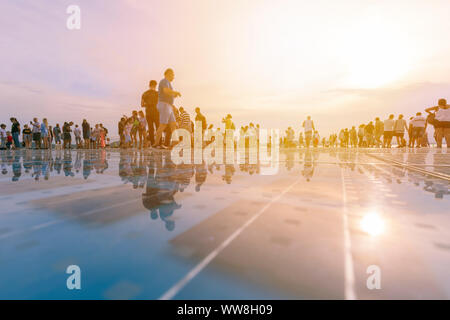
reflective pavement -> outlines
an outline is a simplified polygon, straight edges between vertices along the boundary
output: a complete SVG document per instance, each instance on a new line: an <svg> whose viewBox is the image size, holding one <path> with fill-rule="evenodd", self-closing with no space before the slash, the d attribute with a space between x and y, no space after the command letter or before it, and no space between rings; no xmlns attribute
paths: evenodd
<svg viewBox="0 0 450 320"><path fill-rule="evenodd" d="M0 200L0 299L346 299L417 299L450 298L450 193L449 189L450 153L434 149L402 150L302 150L281 150L276 174L267 174L261 164L212 165L202 164L174 164L168 151L30 151L1 151ZM81 270L81 290L68 290L66 267L77 264ZM371 266L380 271L380 289L368 289ZM414 168L440 173L439 177L429 175Z"/></svg>

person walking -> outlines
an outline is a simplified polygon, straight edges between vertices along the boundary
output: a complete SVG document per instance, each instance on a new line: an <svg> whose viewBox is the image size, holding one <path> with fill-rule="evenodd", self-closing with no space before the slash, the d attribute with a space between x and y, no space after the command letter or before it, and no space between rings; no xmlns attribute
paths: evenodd
<svg viewBox="0 0 450 320"><path fill-rule="evenodd" d="M157 108L159 112L159 126L156 135L155 142L152 147L166 149L166 146L160 146L162 134L168 126L171 133L176 129L176 121L173 109L174 98L181 97L181 94L177 91L173 90L171 83L174 79L175 75L173 70L169 68L165 71L164 75L164 79L159 82L158 93L158 101Z"/></svg>

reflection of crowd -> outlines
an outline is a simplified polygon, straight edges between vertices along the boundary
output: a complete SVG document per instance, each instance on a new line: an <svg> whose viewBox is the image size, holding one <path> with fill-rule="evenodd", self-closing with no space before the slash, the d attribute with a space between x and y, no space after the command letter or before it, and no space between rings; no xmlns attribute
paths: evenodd
<svg viewBox="0 0 450 320"><path fill-rule="evenodd" d="M97 151L81 150L74 152L67 150L58 150L52 153L48 150L22 150L1 153L0 160L1 171L4 176L11 170L13 174L12 181L18 181L23 178L30 177L37 181L41 179L49 180L50 176L60 175L62 174L67 177L74 177L80 173L86 179L90 176L92 172L99 174L103 173L108 167L105 150Z"/></svg>
<svg viewBox="0 0 450 320"><path fill-rule="evenodd" d="M75 124L72 121L64 122L62 126L58 123L54 126L49 125L47 118L43 118L41 123L37 117L22 127L17 118L10 118L11 124L11 130L8 131L6 124L0 124L0 150L19 149L23 148L28 149L62 149L72 149L73 136L76 149L96 149L105 148L109 143L109 138L107 138L108 131L101 123L91 127L85 118L81 125Z"/></svg>
<svg viewBox="0 0 450 320"><path fill-rule="evenodd" d="M208 174L218 173L222 179L223 183L231 184L236 171L244 172L250 175L260 174L261 168L259 161L255 164L246 163L237 165L225 164L175 164L171 159L171 154L166 152L144 152L136 150L131 151L122 149L119 154L118 173L121 180L126 184L130 184L133 189L142 189L142 202L144 207L149 210L151 219L162 221L166 229L170 231L175 229L174 211L181 209L181 204L177 198L177 194L184 192L192 182L195 192L200 192L207 179ZM42 179L47 180L52 176L61 175L68 177L75 177L81 174L86 180L93 172L100 174L108 170L107 152L103 150L94 151L90 150L59 150L53 153L47 150L15 150L2 153L0 159L1 171L3 175L12 173L12 181L17 181L28 176L38 181ZM450 194L448 181L427 177L418 173L406 170L405 168L391 167L391 174L377 170L376 166L365 164L363 169L383 178L388 183L403 183L406 179L417 186L421 186L425 191L434 193L436 199L440 199ZM295 168L295 164L300 165L299 173L303 176L305 182L310 182L313 177L321 151L310 149L301 149L287 152L284 164L288 172ZM337 152L332 148L329 154L331 158L336 158L340 166L349 167L352 171L356 168L363 174L361 166L357 166L359 154L352 152ZM415 154L414 162L426 162L427 152ZM440 161L439 154L433 154L434 165Z"/></svg>
<svg viewBox="0 0 450 320"><path fill-rule="evenodd" d="M421 187L424 191L433 193L436 199L443 199L444 195L450 195L450 182L443 179L436 178L413 171L409 170L404 167L393 166L385 167L381 171L376 165L370 164L366 164L358 166L358 172L364 175L364 171L360 169L362 167L376 177L382 178L386 183L391 184L395 183L400 184L407 181L418 187ZM353 152L348 151L338 153L330 152L330 156L337 157L341 166L350 168L353 172L356 166L357 158L359 155ZM416 165L423 165L427 164L427 158L430 152L423 152L421 153L416 153L398 154L401 156L405 156L407 158L402 160L402 162L409 163L413 163ZM429 165L438 166L442 161L440 153L432 153L433 162ZM449 175L450 171L449 167L440 167L440 173ZM390 173L386 172L387 169Z"/></svg>

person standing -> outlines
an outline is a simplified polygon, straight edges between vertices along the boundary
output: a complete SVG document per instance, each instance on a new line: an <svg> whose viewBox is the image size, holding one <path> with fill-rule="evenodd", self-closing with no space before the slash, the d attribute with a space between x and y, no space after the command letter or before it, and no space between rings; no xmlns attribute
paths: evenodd
<svg viewBox="0 0 450 320"><path fill-rule="evenodd" d="M235 130L235 126L232 120L232 115L228 113L226 117L222 119L222 123L226 124L225 125L225 130Z"/></svg>
<svg viewBox="0 0 450 320"><path fill-rule="evenodd" d="M32 125L33 141L35 142L35 147L36 149L40 149L41 147L41 126L37 118L34 118L32 123L30 120L30 124Z"/></svg>
<svg viewBox="0 0 450 320"><path fill-rule="evenodd" d="M29 128L27 124L25 124L22 132L23 138L23 140L25 144L25 148L30 149L31 147L32 136L32 132L30 128Z"/></svg>
<svg viewBox="0 0 450 320"><path fill-rule="evenodd" d="M17 119L15 118L10 118L10 119L12 123L11 132L13 139L15 148L20 148L21 146L19 139L20 131L20 125Z"/></svg>
<svg viewBox="0 0 450 320"><path fill-rule="evenodd" d="M315 129L313 121L311 120L311 116L308 116L306 120L303 122L302 126L304 129L306 145L307 148L309 148L311 142L312 136L313 131L315 131Z"/></svg>
<svg viewBox="0 0 450 320"><path fill-rule="evenodd" d="M124 134L124 128L127 121L125 120L128 119L124 116L123 116L118 123L118 127L119 141L119 148L124 147L124 141L125 143Z"/></svg>
<svg viewBox="0 0 450 320"><path fill-rule="evenodd" d="M46 118L44 118L40 128L41 133L41 137L44 149L48 149L49 147L49 140L48 123Z"/></svg>
<svg viewBox="0 0 450 320"><path fill-rule="evenodd" d="M84 147L87 149L91 148L90 147L90 138L91 134L90 125L85 118L84 120L83 118L82 126L82 130L84 142Z"/></svg>
<svg viewBox="0 0 450 320"><path fill-rule="evenodd" d="M202 134L203 136L207 128L207 123L206 118L201 112L199 107L196 107L195 110L196 115L195 118L195 122L200 121L202 125Z"/></svg>
<svg viewBox="0 0 450 320"><path fill-rule="evenodd" d="M169 68L165 71L164 75L164 79L160 81L158 89L158 101L157 108L159 112L159 126L156 135L155 142L152 147L159 147L164 149L168 148L164 146L160 146L160 142L162 134L166 128L166 127L170 127L170 132L173 132L176 128L176 121L173 109L173 105L174 99L182 95L178 92L173 90L171 83L174 79L175 75L173 70Z"/></svg>
<svg viewBox="0 0 450 320"><path fill-rule="evenodd" d="M191 123L190 116L185 110L183 107L180 107L179 110L179 115L180 121L179 128L181 128L186 129L189 133L193 133L191 131Z"/></svg>
<svg viewBox="0 0 450 320"><path fill-rule="evenodd" d="M382 121L381 121L379 117L376 117L375 120L375 143L377 147L383 146L382 145L382 143L381 138L383 134L384 130L384 125Z"/></svg>
<svg viewBox="0 0 450 320"><path fill-rule="evenodd" d="M6 126L5 124L1 124L0 127L0 150L4 150L6 149L7 135Z"/></svg>
<svg viewBox="0 0 450 320"><path fill-rule="evenodd" d="M350 137L350 141L351 145L353 148L357 148L358 144L358 140L357 133L355 126L352 126L352 127L349 133Z"/></svg>
<svg viewBox="0 0 450 320"><path fill-rule="evenodd" d="M91 132L92 146L94 149L98 149L99 143L99 137L100 135L99 130L100 132L99 125L97 124L95 124L94 128L91 128Z"/></svg>
<svg viewBox="0 0 450 320"><path fill-rule="evenodd" d="M395 122L393 113L391 114L388 119L384 120L384 128L383 147L386 148L391 148L391 142L393 137L394 131Z"/></svg>
<svg viewBox="0 0 450 320"><path fill-rule="evenodd" d="M49 148L52 149L52 146L54 137L53 132L53 128L52 126L48 126L48 136L49 144Z"/></svg>
<svg viewBox="0 0 450 320"><path fill-rule="evenodd" d="M374 141L373 136L374 138L374 132L375 128L371 120L369 123L369 124L366 125L364 129L365 129L364 131L367 143L367 147L373 147L373 143Z"/></svg>
<svg viewBox="0 0 450 320"><path fill-rule="evenodd" d="M412 142L413 144L413 121L414 117L410 117L408 125L408 132L407 130L409 140L408 145L408 147L413 147Z"/></svg>
<svg viewBox="0 0 450 320"><path fill-rule="evenodd" d="M142 96L141 101L141 107L145 108L146 118L147 123L148 127L148 132L151 145L155 144L155 133L159 126L159 113L157 108L158 100L158 91L156 91L156 87L157 83L154 79L149 82L149 90L145 91Z"/></svg>
<svg viewBox="0 0 450 320"><path fill-rule="evenodd" d="M75 140L77 149L80 149L82 146L82 140L81 136L82 134L81 130L78 125L79 124L76 124L73 133L74 131Z"/></svg>
<svg viewBox="0 0 450 320"><path fill-rule="evenodd" d="M63 147L64 149L69 148L70 150L71 146L71 130L72 132L71 125L73 123L69 123L65 122L63 126Z"/></svg>
<svg viewBox="0 0 450 320"><path fill-rule="evenodd" d="M404 138L404 134L405 130L408 130L408 128L406 120L404 119L402 114L400 114L398 118L395 122L394 131L394 133L397 139L397 144L398 144L397 148L400 148L406 146L406 142Z"/></svg>
<svg viewBox="0 0 450 320"><path fill-rule="evenodd" d="M411 121L412 130L411 135L411 140L410 147L414 148L414 144L416 143L416 147L419 148L421 144L421 140L424 134L425 134L426 124L426 119L422 116L421 112L418 112L414 118Z"/></svg>
<svg viewBox="0 0 450 320"><path fill-rule="evenodd" d="M61 129L58 122L55 127L53 129L53 134L55 142L55 149L61 149Z"/></svg>
<svg viewBox="0 0 450 320"><path fill-rule="evenodd" d="M313 140L313 145L315 148L318 147L320 140L320 136L318 132L319 131L314 131Z"/></svg>
<svg viewBox="0 0 450 320"><path fill-rule="evenodd" d="M442 148L442 142L445 137L447 148L450 148L450 107L445 99L440 99L438 102L438 106L428 108L424 111L430 113L434 110L434 120L432 120L435 128L435 138L438 148Z"/></svg>
<svg viewBox="0 0 450 320"><path fill-rule="evenodd" d="M358 143L358 147L364 147L365 145L364 139L365 135L365 124L361 124L358 129L358 137L359 141Z"/></svg>
<svg viewBox="0 0 450 320"><path fill-rule="evenodd" d="M304 147L304 139L303 134L301 131L299 134L298 144L299 148Z"/></svg>
<svg viewBox="0 0 450 320"><path fill-rule="evenodd" d="M144 115L143 111L139 111L138 114L139 125L138 127L139 145L139 149L146 147L146 131L147 121L145 116Z"/></svg>
<svg viewBox="0 0 450 320"><path fill-rule="evenodd" d="M106 138L107 132L106 127L105 129L101 123L99 126L99 142L100 148L104 149L106 146Z"/></svg>
<svg viewBox="0 0 450 320"><path fill-rule="evenodd" d="M123 147L126 148L132 147L131 146L131 132L133 124L133 119L131 118L129 118L125 120L123 135L124 133L124 143Z"/></svg>

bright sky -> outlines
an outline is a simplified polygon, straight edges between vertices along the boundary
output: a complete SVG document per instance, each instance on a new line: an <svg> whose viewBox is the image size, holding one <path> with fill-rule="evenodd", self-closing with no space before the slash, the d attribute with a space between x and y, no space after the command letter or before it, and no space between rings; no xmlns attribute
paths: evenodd
<svg viewBox="0 0 450 320"><path fill-rule="evenodd" d="M176 75L173 85L183 96L175 102L192 113L196 105L202 109L209 122L219 124L222 117L231 112L237 126L253 121L265 128L299 128L306 115L311 115L323 136L341 128L373 120L375 116L386 117L388 113L404 113L407 117L436 103L441 96L449 99L450 41L450 1L446 0L339 0L304 0L282 1L242 0L238 1L214 0L121 0L114 1L94 0L49 1L41 0L2 0L0 4L0 121L9 125L9 116L16 116L22 124L35 116L48 118L51 124L71 119L79 124L84 117L92 124L102 122L115 135L119 117L139 108L140 98L150 79L160 80L166 67L173 67ZM81 8L81 30L67 30L67 7L73 3Z"/></svg>

